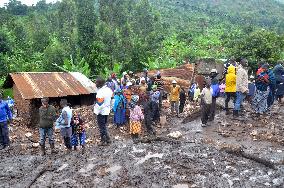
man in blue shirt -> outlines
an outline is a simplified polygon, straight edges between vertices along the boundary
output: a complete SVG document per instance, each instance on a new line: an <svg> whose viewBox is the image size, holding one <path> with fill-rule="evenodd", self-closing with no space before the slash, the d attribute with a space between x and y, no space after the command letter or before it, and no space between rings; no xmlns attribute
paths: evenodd
<svg viewBox="0 0 284 188"><path fill-rule="evenodd" d="M12 114L10 109L7 103L8 102L3 101L3 96L0 92L0 149L3 149L9 146L9 135L8 124L12 119Z"/></svg>

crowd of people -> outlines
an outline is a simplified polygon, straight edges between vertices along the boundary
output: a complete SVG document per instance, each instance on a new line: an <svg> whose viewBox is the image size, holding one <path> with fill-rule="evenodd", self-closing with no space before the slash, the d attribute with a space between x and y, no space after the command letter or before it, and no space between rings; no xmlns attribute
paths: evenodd
<svg viewBox="0 0 284 188"><path fill-rule="evenodd" d="M183 112L187 100L195 107L200 104L201 110L201 123L204 128L214 121L215 115L217 98L221 97L224 98L226 115L231 114L229 106L231 99L234 105L233 110L233 118L238 119L244 115L243 102L246 98L248 100L257 117L263 114L269 114L271 107L275 100L281 101L284 94L284 74L283 61L279 61L273 69L266 63L260 63L258 69L255 74L248 76L248 62L245 58L238 62L232 57L225 65L223 73L218 73L217 69L212 69L209 75L201 85L193 81L191 85L187 90L179 85L174 79L166 93L164 88L165 84L159 71L153 76L148 76L148 70L144 69L143 74L139 76L135 75L132 71L124 72L120 80L115 73L111 74L109 78L105 80L101 78L96 79L97 92L94 107L94 113L96 116L101 139L100 145L105 146L111 144L111 139L108 129L109 116L113 111L113 122L117 129L129 130L134 143L138 142L143 128L149 136L156 136L155 125L159 124L162 107L162 100L168 96L172 116L178 117ZM54 137L54 128L59 129L67 151L76 150L79 145L84 152L86 141L86 131L84 126L84 122L79 113L73 112L66 99L61 99L60 104L61 108L61 112L58 117L55 107L49 104L49 98L41 99L42 105L39 110L39 120L40 146L42 155L46 154L45 140L48 137L51 153L56 153ZM9 144L8 124L12 119L11 105L4 101L0 94L0 136L1 150L10 145Z"/></svg>
<svg viewBox="0 0 284 188"><path fill-rule="evenodd" d="M232 99L234 105L233 110L233 118L237 119L241 119L244 114L243 102L246 98L254 112L254 116L257 118L263 115L269 115L272 105L276 99L280 103L282 103L284 92L284 74L283 61L278 61L275 67L271 68L268 63L262 62L259 65L257 70L254 74L249 76L247 68L248 62L245 58L238 62L237 63L233 57L225 65L223 76L219 81L216 78L217 74L216 70L211 70L210 79L206 81L206 87L201 91L202 126L207 126L209 122L214 120L216 105L216 97L225 97L225 107L226 115L230 115L229 103ZM194 92L194 88L190 90Z"/></svg>

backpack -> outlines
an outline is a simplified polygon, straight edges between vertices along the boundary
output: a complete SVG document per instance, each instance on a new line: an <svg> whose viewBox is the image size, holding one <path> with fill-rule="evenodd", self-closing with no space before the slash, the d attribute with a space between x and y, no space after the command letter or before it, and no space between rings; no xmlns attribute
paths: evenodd
<svg viewBox="0 0 284 188"><path fill-rule="evenodd" d="M211 85L211 90L213 98L214 97L218 97L220 93L220 91L219 84L213 84L215 85Z"/></svg>

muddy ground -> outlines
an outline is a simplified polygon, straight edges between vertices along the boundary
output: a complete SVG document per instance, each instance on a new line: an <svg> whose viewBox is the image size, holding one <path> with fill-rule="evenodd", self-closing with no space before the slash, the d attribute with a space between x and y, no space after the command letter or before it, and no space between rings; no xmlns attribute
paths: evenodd
<svg viewBox="0 0 284 188"><path fill-rule="evenodd" d="M67 154L62 144L58 132L56 136L56 146L59 153L51 156L49 149L46 157L39 156L38 139L38 131L34 129L21 127L19 123L12 127L10 136L12 141L10 151L0 151L0 187L120 187L173 187L177 188L196 187L284 187L284 107L277 104L273 107L271 115L258 118L252 118L252 114L247 106L246 118L242 120L233 120L231 115L226 116L223 111L219 111L214 122L211 126L202 128L199 119L185 124L181 123L184 118L171 118L167 109L162 109L167 116L167 125L156 127L159 137L168 138L168 134L175 131L181 131L182 137L176 140L170 139L162 141L157 140L149 143L142 143L134 144L125 130L119 130L110 125L110 130L113 142L110 146L100 148L97 144L99 140L97 128L91 114L91 108L80 109L82 110L88 126L88 144L85 153L78 151ZM254 160L245 158L239 155L228 153L221 149L225 147L237 147L242 148L244 152L273 163L274 168L266 166ZM187 113L194 108L187 106Z"/></svg>

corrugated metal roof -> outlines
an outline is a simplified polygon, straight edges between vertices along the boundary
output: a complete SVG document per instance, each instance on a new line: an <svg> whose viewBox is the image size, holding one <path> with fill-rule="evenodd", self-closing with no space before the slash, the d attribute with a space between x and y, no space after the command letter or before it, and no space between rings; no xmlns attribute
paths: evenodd
<svg viewBox="0 0 284 188"><path fill-rule="evenodd" d="M59 97L80 95L94 93L96 90L95 84L85 76L83 74L79 73L52 72L38 72L40 73L32 72L22 72L18 73L9 73L12 79L24 99L30 99L48 97ZM76 74L78 76L72 76Z"/></svg>

